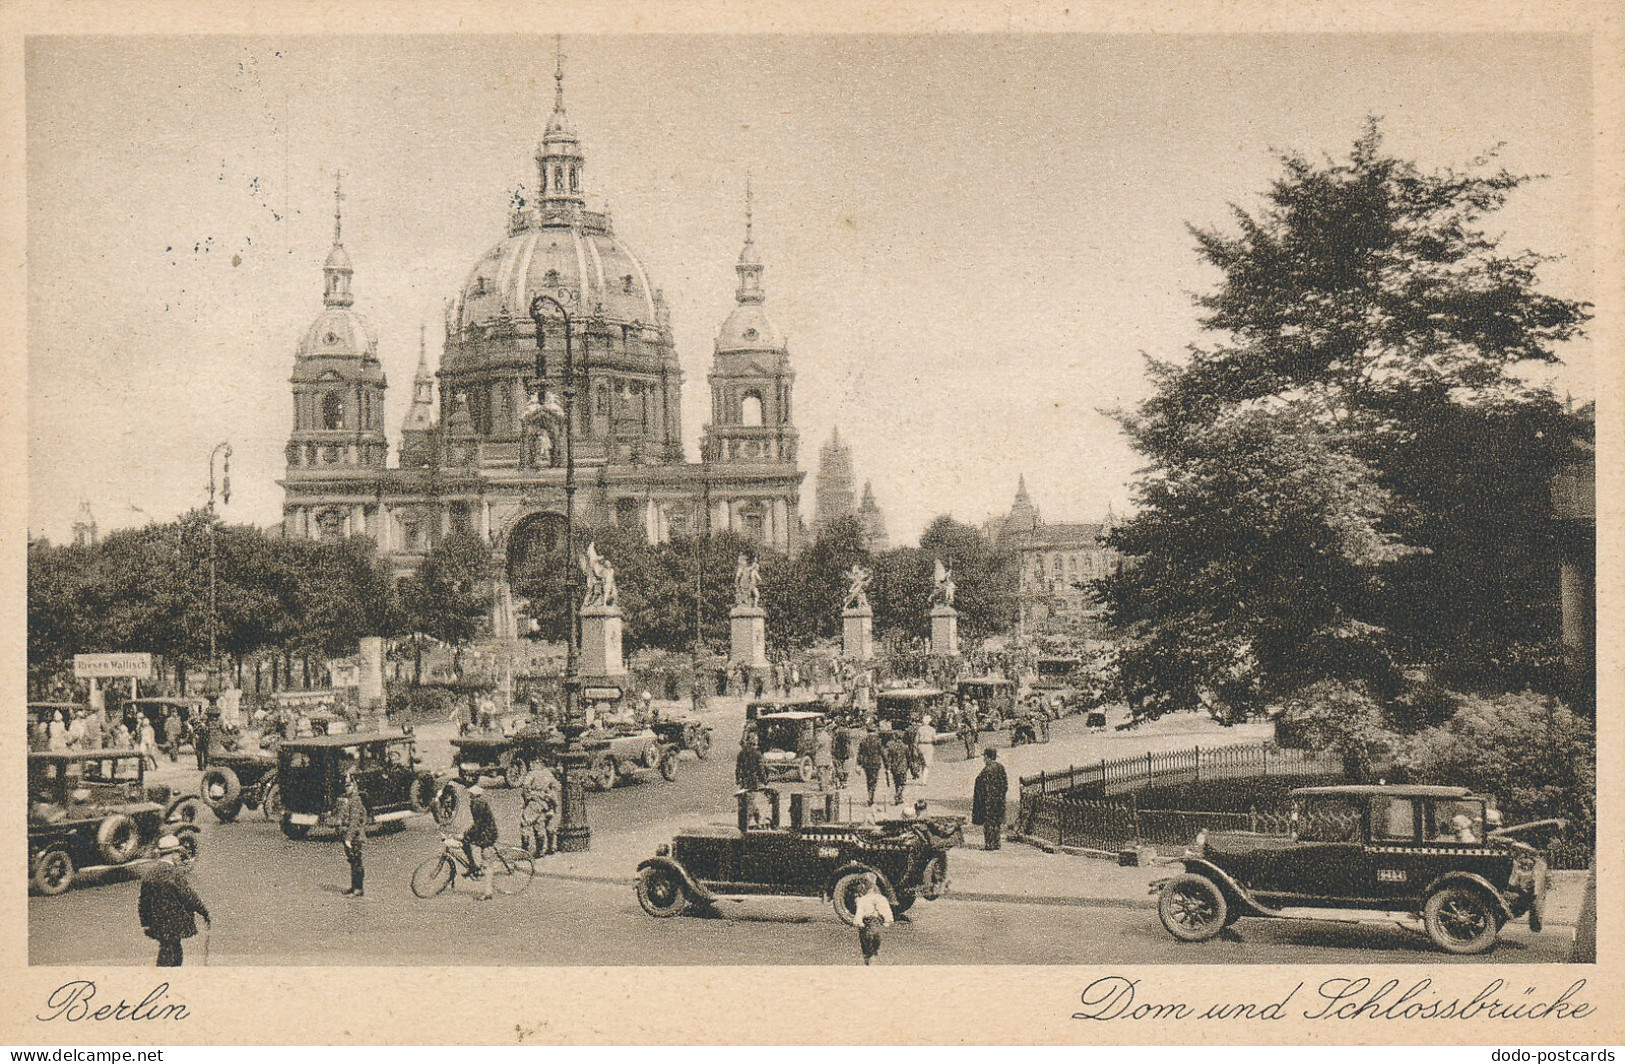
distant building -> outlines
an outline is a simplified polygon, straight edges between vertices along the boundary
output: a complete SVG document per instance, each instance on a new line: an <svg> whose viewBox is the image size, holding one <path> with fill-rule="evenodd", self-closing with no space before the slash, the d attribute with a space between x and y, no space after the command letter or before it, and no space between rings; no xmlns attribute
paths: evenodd
<svg viewBox="0 0 1625 1064"><path fill-rule="evenodd" d="M856 516L857 500L851 447L840 440L837 426L830 439L820 450L820 462L815 481L815 513L813 527L815 536L823 533L836 521L843 517Z"/></svg>
<svg viewBox="0 0 1625 1064"><path fill-rule="evenodd" d="M98 527L89 506L88 500L82 500L77 516L72 526L73 544L77 547L88 547L96 545L98 541Z"/></svg>
<svg viewBox="0 0 1625 1064"><path fill-rule="evenodd" d="M872 554L884 551L890 546L884 516L875 500L871 483L866 480L861 503L857 509L856 515L863 529L865 549Z"/></svg>
<svg viewBox="0 0 1625 1064"><path fill-rule="evenodd" d="M1021 559L1018 598L1021 626L1029 631L1075 627L1099 618L1100 605L1088 589L1091 581L1116 573L1123 566L1120 554L1104 544L1115 522L1109 510L1105 520L1098 523L1046 523L1028 494L1023 476L1009 514L989 522L985 530L997 548L1015 550Z"/></svg>

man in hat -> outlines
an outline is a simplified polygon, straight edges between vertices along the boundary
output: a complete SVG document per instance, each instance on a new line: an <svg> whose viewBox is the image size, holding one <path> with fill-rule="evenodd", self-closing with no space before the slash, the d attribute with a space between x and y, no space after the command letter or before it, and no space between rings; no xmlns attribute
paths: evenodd
<svg viewBox="0 0 1625 1064"><path fill-rule="evenodd" d="M341 812L341 839L350 870L350 888L343 893L345 897L358 898L364 896L364 876L363 853L368 817L368 812L360 794L355 774L352 770L346 775L345 788Z"/></svg>
<svg viewBox="0 0 1625 1064"><path fill-rule="evenodd" d="M989 850L999 850L1007 798L1008 780L1005 769L997 760L997 751L989 746L984 751L984 767L977 777L974 785L973 798L972 823L984 827L984 849Z"/></svg>
<svg viewBox="0 0 1625 1064"><path fill-rule="evenodd" d="M875 791L884 763L884 746L875 726L870 725L858 746L856 758L866 777L868 800L868 804L872 806L875 800Z"/></svg>
<svg viewBox="0 0 1625 1064"><path fill-rule="evenodd" d="M194 914L199 915L212 927L212 921L207 908L190 883L188 875L180 863L183 853L179 839L173 835L165 835L158 842L158 858L143 870L138 905L138 915L145 934L159 943L157 966L177 967L182 965L182 939L196 936L197 931Z"/></svg>

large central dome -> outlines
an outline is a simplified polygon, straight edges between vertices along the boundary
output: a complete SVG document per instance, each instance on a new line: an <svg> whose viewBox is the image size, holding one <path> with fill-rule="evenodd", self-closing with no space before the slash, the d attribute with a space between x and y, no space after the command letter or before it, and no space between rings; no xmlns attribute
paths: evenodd
<svg viewBox="0 0 1625 1064"><path fill-rule="evenodd" d="M614 236L607 215L569 206L519 210L511 216L508 235L473 266L457 298L452 323L459 332L471 326L489 326L505 319L528 322L530 301L537 295L553 296L572 314L622 324L655 326L658 318L655 290L640 259Z"/></svg>

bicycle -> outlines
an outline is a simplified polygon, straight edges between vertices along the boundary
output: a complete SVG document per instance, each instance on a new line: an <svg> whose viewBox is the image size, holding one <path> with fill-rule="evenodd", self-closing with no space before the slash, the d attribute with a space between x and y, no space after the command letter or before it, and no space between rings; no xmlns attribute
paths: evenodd
<svg viewBox="0 0 1625 1064"><path fill-rule="evenodd" d="M453 883L459 873L467 879L479 878L470 866L459 836L443 835L443 848L439 853L425 860L413 871L410 884L413 892L418 898L430 898L443 892ZM484 847L485 862L482 873L491 877L492 892L506 895L518 895L526 889L535 875L534 859L518 846Z"/></svg>

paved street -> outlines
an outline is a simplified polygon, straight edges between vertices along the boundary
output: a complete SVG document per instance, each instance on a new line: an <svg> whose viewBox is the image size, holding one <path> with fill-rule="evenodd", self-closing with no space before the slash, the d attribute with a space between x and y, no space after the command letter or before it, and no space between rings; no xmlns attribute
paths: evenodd
<svg viewBox="0 0 1625 1064"><path fill-rule="evenodd" d="M731 819L732 770L742 716L737 703L725 702L710 716L717 729L714 754L702 763L685 754L674 784L648 772L610 793L590 795L593 851L539 861L542 872L523 896L482 901L466 888L434 899L417 899L407 887L411 869L439 847L439 835L427 817L368 841L366 899L342 898L349 877L341 847L328 836L293 842L256 813L224 826L205 815L205 851L193 878L217 918L209 949L214 964L778 964L857 963L856 937L823 902L768 898L721 904L719 917L650 918L639 909L630 884L637 860L681 826ZM886 937L882 960L889 963L1442 963L1458 960L1434 951L1422 935L1390 925L1242 921L1233 935L1196 947L1173 942L1158 921L1144 887L1161 869L1120 869L1106 861L1046 854L1014 843L995 854L972 848L956 851L949 870L958 896L920 905ZM151 964L156 946L142 936L135 916L136 884L117 880L29 900L30 960L36 964L76 963ZM1151 748L1256 738L1243 728L1221 733L1189 722L1168 722L1134 733L1088 734L1075 718L1056 724L1054 743L1006 752L1012 775ZM1534 936L1517 923L1490 957L1497 964L1564 960L1572 932L1564 926ZM925 794L939 812L964 812L975 766L945 744ZM499 785L487 789L505 836L517 819L518 795ZM442 768L449 754L443 728L419 729L424 756ZM195 775L164 763L160 775L195 784ZM202 961L203 939L188 943L189 964Z"/></svg>

